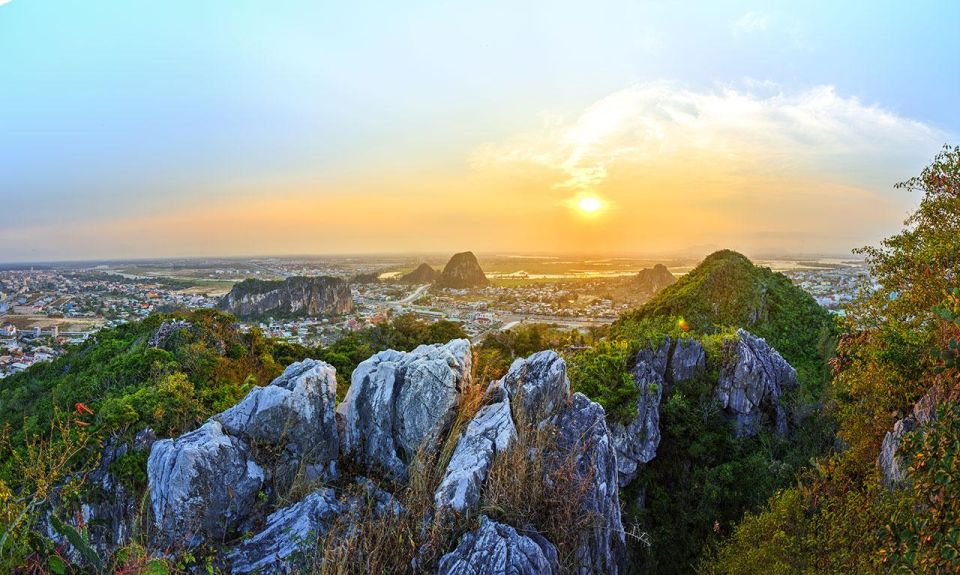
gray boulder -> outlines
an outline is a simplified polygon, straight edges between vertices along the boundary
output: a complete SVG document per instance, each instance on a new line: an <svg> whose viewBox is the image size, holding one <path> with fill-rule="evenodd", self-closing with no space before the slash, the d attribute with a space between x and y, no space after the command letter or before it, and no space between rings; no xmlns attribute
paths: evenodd
<svg viewBox="0 0 960 575"><path fill-rule="evenodd" d="M567 404L570 393L570 383L566 373L565 363L556 352L549 350L535 353L527 358L515 360L505 376L490 387L498 386L505 390L511 400L514 419L519 424L533 425L548 417Z"/></svg>
<svg viewBox="0 0 960 575"><path fill-rule="evenodd" d="M351 454L363 465L381 467L394 479L406 479L408 465L421 447L435 444L452 423L462 392L471 382L472 351L468 340L458 339L443 345L423 345L407 353L390 350L379 353L360 364L352 375L351 385L337 412L341 420L343 433L341 439L344 452Z"/></svg>
<svg viewBox="0 0 960 575"><path fill-rule="evenodd" d="M148 461L148 476L152 508L157 526L168 540L190 547L198 545L206 538L219 540L238 524L249 512L265 479L264 470L252 459L247 443L225 434L219 421L210 420L197 430L185 434L176 439L166 439L154 442Z"/></svg>
<svg viewBox="0 0 960 575"><path fill-rule="evenodd" d="M481 408L469 423L464 433L459 439L441 482L435 494L435 504L438 509L447 508L460 512L473 507L479 502L481 488L496 454L503 452L517 437L517 432L512 418L509 398L505 393L501 393L501 400Z"/></svg>
<svg viewBox="0 0 960 575"><path fill-rule="evenodd" d="M552 418L551 422L556 428L560 465L565 458L573 457L573 471L578 481L589 481L582 504L582 512L594 518L593 527L582 534L576 553L579 575L598 573L617 575L623 570L626 556L625 533L623 529L619 499L617 454L607 427L603 408L580 393L574 393L571 406Z"/></svg>
<svg viewBox="0 0 960 575"><path fill-rule="evenodd" d="M277 510L267 517L265 528L251 538L245 540L223 557L233 574L244 574L256 572L271 573L289 573L295 570L306 552L316 548L316 539L326 533L343 511L344 505L338 501L334 489L324 488L312 493L296 504Z"/></svg>
<svg viewBox="0 0 960 575"><path fill-rule="evenodd" d="M762 339L740 329L737 333L733 359L721 366L719 378L713 396L735 422L738 435L752 436L758 433L764 416L772 420L778 433L787 433L786 411L781 402L781 397L786 390L796 388L798 383L795 369Z"/></svg>
<svg viewBox="0 0 960 575"><path fill-rule="evenodd" d="M337 521L347 530L343 535L347 538L357 522L368 516L378 517L386 513L401 513L401 507L392 495L375 486L369 479L359 478L354 482L359 488L356 494L339 498L333 489L323 488L312 493L293 505L277 510L268 516L264 529L252 537L243 541L224 555L223 560L234 575L253 573L287 573L302 572L308 562L310 552L317 549L317 538L325 536Z"/></svg>
<svg viewBox="0 0 960 575"><path fill-rule="evenodd" d="M267 445L283 448L282 463L292 475L303 464L308 479L324 478L331 479L336 475L336 462L339 451L339 441L335 413L337 383L335 369L325 362L308 359L288 366L282 374L267 386L254 388L241 402L213 418L222 424L225 432L250 444Z"/></svg>
<svg viewBox="0 0 960 575"><path fill-rule="evenodd" d="M641 361L636 364L633 371L633 380L640 393L636 402L637 416L627 424L619 422L608 422L610 432L617 456L618 480L620 487L624 487L635 479L639 466L652 460L656 455L656 451L661 439L659 408L665 384L663 378L648 364Z"/></svg>
<svg viewBox="0 0 960 575"><path fill-rule="evenodd" d="M442 557L439 563L438 575L552 575L560 573L556 549L551 543L534 531L522 534L510 526L495 522L482 515L479 528L463 535L457 547Z"/></svg>

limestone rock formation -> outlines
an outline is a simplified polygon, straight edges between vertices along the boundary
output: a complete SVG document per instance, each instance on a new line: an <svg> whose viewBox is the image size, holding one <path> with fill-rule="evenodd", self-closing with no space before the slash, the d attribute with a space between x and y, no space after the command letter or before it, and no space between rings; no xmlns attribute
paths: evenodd
<svg viewBox="0 0 960 575"><path fill-rule="evenodd" d="M589 482L582 505L582 512L596 518L597 522L593 528L583 533L576 552L579 574L605 573L611 575L618 575L624 567L626 552L625 535L622 524L618 487L617 454L607 427L603 408L579 392L573 395L572 405L562 410L550 420L558 431L558 446L561 457L575 457L574 471L578 480Z"/></svg>
<svg viewBox="0 0 960 575"><path fill-rule="evenodd" d="M616 422L609 423L610 432L617 454L618 482L621 487L628 485L636 476L639 466L652 460L660 443L660 404L665 384L660 374L644 361L638 361L633 371L634 382L640 392L636 404L637 416L627 424Z"/></svg>
<svg viewBox="0 0 960 575"><path fill-rule="evenodd" d="M502 387L511 399L514 416L519 424L533 425L554 413L568 402L570 391L570 383L566 373L566 364L555 351L549 350L535 353L525 359L519 358L513 362L506 375L493 385Z"/></svg>
<svg viewBox="0 0 960 575"><path fill-rule="evenodd" d="M265 480L265 472L252 458L248 445L241 440L225 434L221 423L210 419L203 426L176 439L167 439L154 442L148 461L148 476L152 508L157 526L169 540L190 547L198 545L206 538L219 540L240 522L253 504Z"/></svg>
<svg viewBox="0 0 960 575"><path fill-rule="evenodd" d="M265 528L255 535L241 542L237 547L226 554L224 560L230 567L232 573L236 575L258 572L269 573L286 573L292 571L298 554L302 553L315 544L316 538L324 534L343 511L344 506L339 502L333 489L325 488L312 493L293 505L277 510L268 516Z"/></svg>
<svg viewBox="0 0 960 575"><path fill-rule="evenodd" d="M218 307L242 319L269 317L282 318L308 316L341 315L353 311L353 303L350 286L345 280L329 276L307 277L298 276L276 281L248 279L234 285L230 292L221 299Z"/></svg>
<svg viewBox="0 0 960 575"><path fill-rule="evenodd" d="M691 380L704 370L706 366L706 357L705 352L699 341L687 338L678 338L670 355L669 368L665 377L671 383Z"/></svg>
<svg viewBox="0 0 960 575"><path fill-rule="evenodd" d="M735 422L738 434L750 436L757 434L765 416L774 422L776 431L782 434L787 432L787 416L780 399L785 391L797 387L798 383L795 369L761 338L741 329L737 333L734 351L735 358L722 365L714 396Z"/></svg>
<svg viewBox="0 0 960 575"><path fill-rule="evenodd" d="M677 279L663 264L656 264L653 268L643 269L634 277L634 281L640 290L652 295L658 292L664 288L676 283Z"/></svg>
<svg viewBox="0 0 960 575"><path fill-rule="evenodd" d="M435 444L452 422L462 391L470 384L472 355L469 340L459 339L446 344L423 345L407 353L388 350L377 354L360 364L353 373L351 385L343 401L336 409L344 430L341 439L344 452L350 454L363 465L380 467L395 479L405 479L408 465L421 446Z"/></svg>
<svg viewBox="0 0 960 575"><path fill-rule="evenodd" d="M443 288L452 288L459 289L484 286L488 285L489 281L486 277L475 256L472 252L462 252L454 255L449 261L436 281L435 286Z"/></svg>
<svg viewBox="0 0 960 575"><path fill-rule="evenodd" d="M282 449L282 461L293 468L289 471L295 474L297 465L304 464L309 479L321 477L332 478L336 475L335 466L339 451L339 441L335 417L336 389L337 385L335 369L324 362L308 359L288 366L282 374L267 386L254 388L241 402L213 418L222 424L225 432L250 444L266 444Z"/></svg>
<svg viewBox="0 0 960 575"><path fill-rule="evenodd" d="M440 273L436 270L426 263L421 263L416 269L404 275L400 279L401 282L409 284L429 284L434 282L439 277Z"/></svg>
<svg viewBox="0 0 960 575"><path fill-rule="evenodd" d="M554 575L560 573L557 552L554 546L534 531L521 533L510 526L495 522L482 515L479 528L464 535L455 549L442 557L439 564L438 575Z"/></svg>
<svg viewBox="0 0 960 575"><path fill-rule="evenodd" d="M448 508L460 512L473 507L479 502L481 488L496 454L501 453L517 438L517 432L512 418L509 397L500 390L500 400L481 408L472 419L457 444L435 496L435 504L438 509Z"/></svg>

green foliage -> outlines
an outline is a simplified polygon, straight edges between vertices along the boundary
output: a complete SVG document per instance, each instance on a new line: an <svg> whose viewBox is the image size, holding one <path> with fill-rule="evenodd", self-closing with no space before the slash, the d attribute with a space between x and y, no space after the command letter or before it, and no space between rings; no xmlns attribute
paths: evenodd
<svg viewBox="0 0 960 575"><path fill-rule="evenodd" d="M957 572L960 568L960 525L958 456L960 452L960 419L956 405L960 392L960 382L955 359L960 331L957 280L960 275L960 148L946 147L921 174L897 187L924 193L917 211L907 219L905 229L874 247L862 249L878 289L866 290L848 307L827 396L844 449L817 461L817 472L804 477L798 486L771 500L765 511L747 517L730 538L717 548L713 561L700 566L708 573L757 573L756 559L780 557L771 563L773 572L804 573ZM909 414L920 397L934 389L943 406L935 420L904 436L897 454L909 465L905 484L891 490L881 486L877 466L878 446L895 421Z"/></svg>
<svg viewBox="0 0 960 575"><path fill-rule="evenodd" d="M52 527L59 534L67 539L67 540L77 551L81 557L83 562L89 566L96 573L105 573L103 562L94 548L90 545L85 530L81 531L67 523L63 523L54 512L50 517Z"/></svg>
<svg viewBox="0 0 960 575"><path fill-rule="evenodd" d="M604 408L608 419L613 421L628 422L637 416L636 404L640 391L636 385L630 372L630 363L637 351L636 347L627 342L616 341L612 342L601 342L594 347L575 353L569 358L568 371L574 390L579 391L601 404Z"/></svg>

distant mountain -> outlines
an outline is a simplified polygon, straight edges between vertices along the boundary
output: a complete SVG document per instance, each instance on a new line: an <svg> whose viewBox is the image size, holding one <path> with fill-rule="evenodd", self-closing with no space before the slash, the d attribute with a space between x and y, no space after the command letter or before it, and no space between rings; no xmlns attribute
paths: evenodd
<svg viewBox="0 0 960 575"><path fill-rule="evenodd" d="M242 319L266 317L282 318L304 316L339 315L352 312L353 304L349 283L342 279L328 276L308 277L297 276L282 280L270 281L247 279L233 286L230 292L221 299L218 307Z"/></svg>
<svg viewBox="0 0 960 575"><path fill-rule="evenodd" d="M426 284L433 283L439 276L441 274L426 263L421 263L416 269L404 275L400 279L401 282L411 284Z"/></svg>
<svg viewBox="0 0 960 575"><path fill-rule="evenodd" d="M463 288L485 286L489 283L475 256L472 252L462 252L454 255L449 261L435 283L436 287Z"/></svg>
<svg viewBox="0 0 960 575"><path fill-rule="evenodd" d="M671 285L677 282L676 277L662 264L656 264L653 268L643 269L633 278L634 283L638 286L640 290L650 294L654 294Z"/></svg>

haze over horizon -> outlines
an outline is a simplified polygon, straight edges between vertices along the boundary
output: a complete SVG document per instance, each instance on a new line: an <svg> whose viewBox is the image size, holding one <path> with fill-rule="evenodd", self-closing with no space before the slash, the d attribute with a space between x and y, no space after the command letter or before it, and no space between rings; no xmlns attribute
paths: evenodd
<svg viewBox="0 0 960 575"><path fill-rule="evenodd" d="M358 5L324 5L296 1L256 5L221 1L136 4L113 1L63 4L34 0L0 1L0 198L0 262L205 256L446 252L668 254L706 245L757 253L843 254L892 234L919 199L893 185L918 173L940 148L960 134L960 39L955 30L960 4L947 1L899 7L894 3L698 3L697 8L611 2Z"/></svg>

